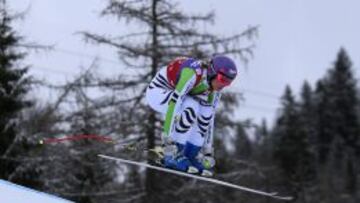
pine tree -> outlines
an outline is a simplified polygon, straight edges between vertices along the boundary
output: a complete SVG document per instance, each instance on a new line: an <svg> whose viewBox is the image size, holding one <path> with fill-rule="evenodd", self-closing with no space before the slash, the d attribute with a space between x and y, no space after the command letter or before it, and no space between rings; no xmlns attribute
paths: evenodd
<svg viewBox="0 0 360 203"><path fill-rule="evenodd" d="M275 140L274 159L279 165L280 168L283 172L285 180L284 185L290 185L290 191L304 202L306 198L305 189L307 187L307 183L311 177L309 177L309 164L312 160L311 158L310 147L308 141L308 136L304 127L301 121L300 110L298 102L296 102L291 90L288 85L282 98L282 112L277 120L273 135Z"/></svg>
<svg viewBox="0 0 360 203"><path fill-rule="evenodd" d="M309 83L305 81L302 88L301 92L301 96L299 104L300 121L300 125L299 127L303 128L304 134L304 141L306 149L305 148L307 157L303 157L304 162L302 163L304 166L304 175L306 175L303 187L304 193L304 200L307 202L318 202L316 198L317 196L317 181L316 142L316 120L313 118L316 118L315 107L314 94Z"/></svg>
<svg viewBox="0 0 360 203"><path fill-rule="evenodd" d="M263 119L261 123L261 125L256 128L256 141L253 145L257 147L254 150L256 154L256 158L255 158L262 166L263 167L267 167L273 163L272 160L272 156L273 146L271 132L270 133L268 126L267 128L267 123L265 119Z"/></svg>
<svg viewBox="0 0 360 203"><path fill-rule="evenodd" d="M359 139L358 136L360 133L359 118L356 113L358 108L357 103L358 105L359 99L356 93L356 80L352 68L352 64L349 58L345 49L341 49L338 54L337 59L334 65L334 69L330 70L329 75L329 88L331 93L334 97L333 104L336 109L339 113L338 117L341 117L341 122L338 123L338 132L345 145L348 149L344 151L350 155L359 150L357 143Z"/></svg>
<svg viewBox="0 0 360 203"><path fill-rule="evenodd" d="M318 162L322 165L326 164L328 159L331 146L333 139L332 129L330 128L333 126L328 124L332 121L332 112L330 106L329 90L325 83L327 82L323 79L317 82L315 94L315 101L316 109L315 107L316 115L316 145L318 157Z"/></svg>
<svg viewBox="0 0 360 203"><path fill-rule="evenodd" d="M298 120L297 109L294 96L293 96L291 88L287 86L284 94L281 99L281 112L277 119L276 123L273 130L272 135L274 139L274 143L275 147L273 152L274 160L277 162L284 173L286 178L290 179L296 168L296 160L294 159L292 138L296 137L297 135Z"/></svg>
<svg viewBox="0 0 360 203"><path fill-rule="evenodd" d="M31 105L31 103L25 99L25 97L30 87L30 78L26 75L28 69L23 67L20 65L26 54L18 50L19 45L23 39L15 32L11 26L11 24L14 19L7 11L6 1L1 1L0 4L0 158L0 179L9 179L21 165L21 163L10 161L7 157L13 157L22 150L21 145L24 141L19 134L18 129L20 112ZM20 180L15 180L20 183L25 181L25 179Z"/></svg>
<svg viewBox="0 0 360 203"><path fill-rule="evenodd" d="M359 100L357 95L356 82L352 68L352 64L344 48L339 51L333 68L329 70L326 76L318 86L317 97L317 106L319 113L318 124L319 122L318 140L320 160L324 167L329 167L327 174L333 188L331 192L349 194L355 198L356 193L358 186L357 179L355 173L357 169L358 158L357 154L359 150L359 137L360 132L359 117L357 113ZM343 177L347 177L346 179L332 176L335 172Z"/></svg>
<svg viewBox="0 0 360 203"><path fill-rule="evenodd" d="M305 125L306 132L309 138L309 142L313 145L315 144L316 140L315 128L316 120L314 119L316 115L315 108L315 103L314 94L315 94L312 90L310 84L306 81L305 81L302 88L301 92L300 105L300 110L303 124Z"/></svg>

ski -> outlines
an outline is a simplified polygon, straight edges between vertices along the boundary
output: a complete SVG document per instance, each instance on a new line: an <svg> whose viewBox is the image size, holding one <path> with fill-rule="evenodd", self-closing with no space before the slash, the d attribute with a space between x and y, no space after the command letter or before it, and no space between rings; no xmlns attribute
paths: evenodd
<svg viewBox="0 0 360 203"><path fill-rule="evenodd" d="M129 164L148 168L177 175L191 178L207 182L223 186L228 187L242 191L243 191L264 196L269 197L280 200L290 201L293 200L293 197L287 196L281 196L276 192L266 192L259 190L254 189L238 185L212 178L204 177L187 173L165 168L159 166L155 166L151 164L140 162L123 159L105 155L101 154L98 154L98 156L105 159L117 161L117 162Z"/></svg>

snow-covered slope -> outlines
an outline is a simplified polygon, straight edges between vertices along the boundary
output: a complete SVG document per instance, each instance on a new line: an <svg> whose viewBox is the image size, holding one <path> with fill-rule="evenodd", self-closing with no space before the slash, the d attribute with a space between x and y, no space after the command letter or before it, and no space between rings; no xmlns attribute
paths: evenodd
<svg viewBox="0 0 360 203"><path fill-rule="evenodd" d="M55 196L34 190L18 185L2 180L0 180L0 202L3 203L72 203L72 202Z"/></svg>

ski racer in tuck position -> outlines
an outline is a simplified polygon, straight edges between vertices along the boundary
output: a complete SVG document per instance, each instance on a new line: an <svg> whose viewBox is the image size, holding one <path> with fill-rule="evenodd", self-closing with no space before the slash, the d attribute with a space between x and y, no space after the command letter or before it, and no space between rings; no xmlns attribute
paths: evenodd
<svg viewBox="0 0 360 203"><path fill-rule="evenodd" d="M199 60L192 58L181 57L174 60L166 67L160 69L149 85L146 92L146 99L151 108L163 115L165 119L163 129L162 140L164 145L161 160L162 165L168 168L190 173L199 174L205 176L212 176L215 164L213 144L213 134L215 111L218 105L221 90L225 87L230 85L237 75L237 69L235 64L229 57L218 55L206 60Z"/></svg>

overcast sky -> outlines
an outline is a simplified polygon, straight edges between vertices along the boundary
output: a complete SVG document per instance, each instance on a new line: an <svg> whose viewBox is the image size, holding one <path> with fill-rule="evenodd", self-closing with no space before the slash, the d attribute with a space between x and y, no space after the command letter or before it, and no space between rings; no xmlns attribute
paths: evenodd
<svg viewBox="0 0 360 203"><path fill-rule="evenodd" d="M331 67L333 62L340 47L344 47L348 52L353 62L356 76L359 77L360 55L360 14L359 10L360 4L358 0L329 1L325 0L230 0L181 0L181 7L191 12L202 13L213 9L216 13L216 21L214 26L208 29L224 35L231 35L242 31L250 25L260 25L259 36L256 42L255 56L250 62L247 70L243 69L241 61L237 61L240 71L240 75L231 91L243 91L246 101L241 103L238 114L240 118L252 118L257 122L265 117L271 125L275 117L276 109L280 106L278 97L282 95L286 84L290 85L297 94L304 80L308 80L312 85L325 74L327 69ZM117 62L113 50L84 43L80 36L73 33L84 30L114 35L122 33L127 29L126 25L117 23L113 18L99 18L99 13L106 4L107 0L8 0L8 4L13 10L20 11L30 8L24 21L16 23L16 29L30 41L46 44L56 45L57 49L62 50L46 54L33 53L28 56L27 62L33 66L31 74L54 81L62 82L71 79L74 74L78 73L78 67L82 66L86 67L90 64L94 55L99 56L104 72L115 73L122 67Z"/></svg>

